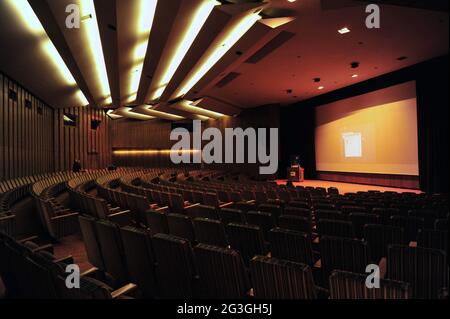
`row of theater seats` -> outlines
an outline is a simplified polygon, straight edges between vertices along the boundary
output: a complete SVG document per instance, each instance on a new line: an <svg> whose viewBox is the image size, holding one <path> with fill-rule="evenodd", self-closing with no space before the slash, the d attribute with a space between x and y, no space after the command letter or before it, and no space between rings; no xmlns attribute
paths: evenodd
<svg viewBox="0 0 450 319"><path fill-rule="evenodd" d="M113 282L97 269L92 268L80 274L79 288L70 289L65 282L69 273L67 266L75 263L71 255L60 258L55 257L52 244L41 245L38 238L34 236L18 240L0 231L0 275L6 288L6 297L13 299L108 299L130 298L136 289L136 285L130 283L114 289Z"/></svg>
<svg viewBox="0 0 450 319"><path fill-rule="evenodd" d="M166 217L167 223L166 232L173 234L181 235L181 236L189 239L190 235L188 234L195 234L190 237L191 240L196 240L196 237L201 237L202 239L197 242L201 243L206 241L208 245L208 240L211 240L210 245L212 243L217 246L225 246L230 242L225 240L220 243L220 236L213 236L212 234L216 235L224 232L220 231L217 231L217 229L223 228L219 225L225 218L221 217L210 218L215 217L211 215L211 213L207 213L206 220L201 212L200 215L193 214L187 213L186 215L178 214L179 216L172 216L177 214L173 214L170 212L166 214L162 212L149 211L146 216L146 220L148 220L147 226L150 225L150 229L154 229L156 224L160 224L156 228L158 228L158 232L164 232L164 223L163 221ZM321 241L320 248L321 246L321 252L327 250L327 248L322 248L322 247L326 247L328 242L338 242L337 246L339 247L343 245L342 243L345 243L344 246L347 246L347 250L351 251L355 247L364 247L368 245L360 240L358 242L351 238L346 239L342 237L343 238L335 238L324 235L325 239ZM357 255L355 259L346 266L339 265L338 268L348 268L357 269L358 272L363 272L362 266L367 265L367 261L366 257L370 255L365 251L365 248L361 249L357 248L356 250L362 251L362 253ZM228 209L229 211L225 209L221 209L220 212L224 211L228 213L227 217L232 215L238 218L240 222L249 215L248 213L243 217L242 212L238 212ZM210 206L209 208L197 205L185 211L208 211L212 212L215 208ZM239 245L239 242L244 242L247 244L243 246L245 247L240 247L241 253L249 246L247 238L240 238L244 240L237 240L235 246L235 247ZM263 227L242 224L237 226L252 228L258 228L257 232L265 234L264 233L261 228ZM425 294L430 294L436 297L436 291L439 289L435 289L434 285L430 291L425 292ZM185 231L189 228L189 223L194 223L193 225L197 224L199 226L192 226L193 231ZM310 214L310 219L315 221L315 211ZM437 280L437 286L442 285L442 278ZM260 244L260 247L264 247L265 243L264 239L259 241L264 244ZM312 200L309 204L309 208L314 207ZM195 229L205 229L209 228L211 230L201 231ZM383 250L387 250L387 245L382 245ZM272 209L274 208L279 210L283 207L269 207ZM285 224L289 226L283 226L289 229L290 222ZM227 228L232 227L237 225L230 225L230 224L226 226ZM305 238L311 238L311 236L307 233ZM326 255L331 255L335 249L330 249L331 253ZM208 225L208 227L204 227L200 226L201 224ZM247 205L252 203L240 203L243 205ZM277 231L274 229L269 229L270 232ZM201 233L207 234L203 238L201 234ZM325 261L324 264L326 265L331 263ZM194 220L189 221L187 220L193 217ZM323 281L325 281L325 285L327 285L327 278ZM347 211L345 212L349 215L352 214ZM279 218L283 217L283 212L279 217ZM330 267L327 267L332 270L334 266ZM288 230L279 229L285 232ZM323 271L328 274L330 271ZM319 204L316 204L317 207L320 208ZM275 218L279 215L275 213ZM329 220L329 222L333 223L333 220ZM391 241L388 238L386 241L387 242ZM267 252L267 248L266 250L259 250L262 251ZM199 233L197 236L195 235L196 232ZM248 255L252 256L253 252ZM416 291L415 295L419 296ZM257 224L255 221L251 223ZM289 204L296 204L293 202ZM251 217L253 213L249 214ZM420 250L423 248L416 248ZM361 262L357 263L359 259ZM369 225L372 226L378 226L376 225ZM259 212L253 212L257 214ZM171 228L170 225L174 225ZM216 230L214 230L213 230L215 226ZM296 232L295 230L290 232ZM375 235L374 238L378 238ZM384 255L388 255L385 252ZM407 279L411 281L413 279ZM233 221L233 220L226 220L229 221ZM393 260L395 258L390 258ZM172 231L169 229L172 228ZM170 195L169 198L170 201ZM237 222L239 221L235 220ZM384 229L381 230L384 231ZM182 230L182 232L179 231Z"/></svg>

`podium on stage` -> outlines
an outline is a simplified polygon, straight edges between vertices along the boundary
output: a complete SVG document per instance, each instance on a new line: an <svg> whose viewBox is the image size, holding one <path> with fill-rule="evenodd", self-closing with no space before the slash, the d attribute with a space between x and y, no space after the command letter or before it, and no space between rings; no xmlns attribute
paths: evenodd
<svg viewBox="0 0 450 319"><path fill-rule="evenodd" d="M299 165L290 165L292 166L287 169L288 172L287 173L288 181L295 182L303 182L304 180L304 169Z"/></svg>

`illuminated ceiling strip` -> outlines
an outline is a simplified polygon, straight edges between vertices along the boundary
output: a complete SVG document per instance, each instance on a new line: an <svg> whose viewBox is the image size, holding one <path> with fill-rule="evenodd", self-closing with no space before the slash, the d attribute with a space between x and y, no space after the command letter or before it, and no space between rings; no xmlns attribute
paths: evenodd
<svg viewBox="0 0 450 319"><path fill-rule="evenodd" d="M47 34L45 30L27 0L8 0L8 4L13 8L15 12L20 18L30 33L32 33L40 42L41 48L53 63L57 71L68 86L76 88L77 84L73 76L59 53ZM82 106L88 105L89 103L83 92L78 89L75 94L80 102Z"/></svg>
<svg viewBox="0 0 450 319"><path fill-rule="evenodd" d="M181 109L187 112L198 114L201 116L205 116L209 118L216 118L214 119L220 118L226 116L223 114L218 112L212 111L196 106L194 106L192 101L186 100L185 100L179 103L182 107Z"/></svg>
<svg viewBox="0 0 450 319"><path fill-rule="evenodd" d="M129 91L129 95L128 102L132 102L136 100L139 83L141 76L145 57L147 50L148 44L157 4L157 0L140 0L139 13L136 26L138 38L142 40L134 46L133 61L133 65L130 70Z"/></svg>
<svg viewBox="0 0 450 319"><path fill-rule="evenodd" d="M116 119L123 118L123 116L112 113L115 111L111 110L109 110L108 109L107 114L111 119Z"/></svg>
<svg viewBox="0 0 450 319"><path fill-rule="evenodd" d="M112 104L111 94L104 57L100 35L95 8L93 0L81 0L80 6L81 16L86 16L91 15L93 18L82 21L82 27L84 31L84 35L87 40L89 47L92 61L95 61L95 67L98 79L102 90L101 94L104 99L103 104Z"/></svg>
<svg viewBox="0 0 450 319"><path fill-rule="evenodd" d="M193 43L198 34L215 6L221 3L214 0L203 0L199 6L191 20L190 26L186 28L183 38L176 50L174 55L170 58L170 62L160 79L159 79L156 91L151 95L151 99L154 100L158 99L163 93L168 84L175 73L184 57Z"/></svg>
<svg viewBox="0 0 450 319"><path fill-rule="evenodd" d="M199 66L194 67L194 74L192 71L187 77L188 80L183 81L182 85L178 88L176 92L171 98L177 98L186 94L228 51L261 17L258 11L245 16L238 22L228 34L222 43L215 48L204 60L203 56L200 61L205 61Z"/></svg>
<svg viewBox="0 0 450 319"><path fill-rule="evenodd" d="M173 154L171 153L180 154L187 154L185 153L191 154L200 152L200 150L191 149L185 150L178 150L164 149L162 150L114 150L113 153L115 155L143 155L164 154Z"/></svg>
<svg viewBox="0 0 450 319"><path fill-rule="evenodd" d="M177 115L165 112L154 110L150 108L153 106L144 106L146 110L144 111L147 112L151 115L165 117L172 120L181 120L185 119L184 117Z"/></svg>

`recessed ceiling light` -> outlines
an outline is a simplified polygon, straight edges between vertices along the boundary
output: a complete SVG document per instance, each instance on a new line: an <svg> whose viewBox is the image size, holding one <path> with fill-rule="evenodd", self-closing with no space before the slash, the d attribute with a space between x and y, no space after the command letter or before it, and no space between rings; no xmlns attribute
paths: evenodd
<svg viewBox="0 0 450 319"><path fill-rule="evenodd" d="M354 74L353 73L352 78L354 78L358 77L358 74Z"/></svg>
<svg viewBox="0 0 450 319"><path fill-rule="evenodd" d="M318 90L320 90L324 89L324 86L320 86L319 85Z"/></svg>
<svg viewBox="0 0 450 319"><path fill-rule="evenodd" d="M337 31L341 34L349 33L350 31L351 30L347 27L344 27L340 29Z"/></svg>

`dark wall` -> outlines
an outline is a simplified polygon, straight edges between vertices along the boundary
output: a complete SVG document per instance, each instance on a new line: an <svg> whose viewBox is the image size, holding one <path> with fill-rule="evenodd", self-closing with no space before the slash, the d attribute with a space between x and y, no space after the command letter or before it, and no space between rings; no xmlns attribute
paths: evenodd
<svg viewBox="0 0 450 319"><path fill-rule="evenodd" d="M314 107L344 99L412 80L417 80L418 134L420 187L424 191L433 192L448 192L448 173L449 153L448 126L449 122L448 111L449 106L448 95L448 55L406 68L307 100L282 108L280 117L281 135L281 156L284 166L289 165L289 157L293 154L299 154L302 158L302 164L305 168L306 178L315 178L317 174L315 164L314 128L315 124Z"/></svg>

